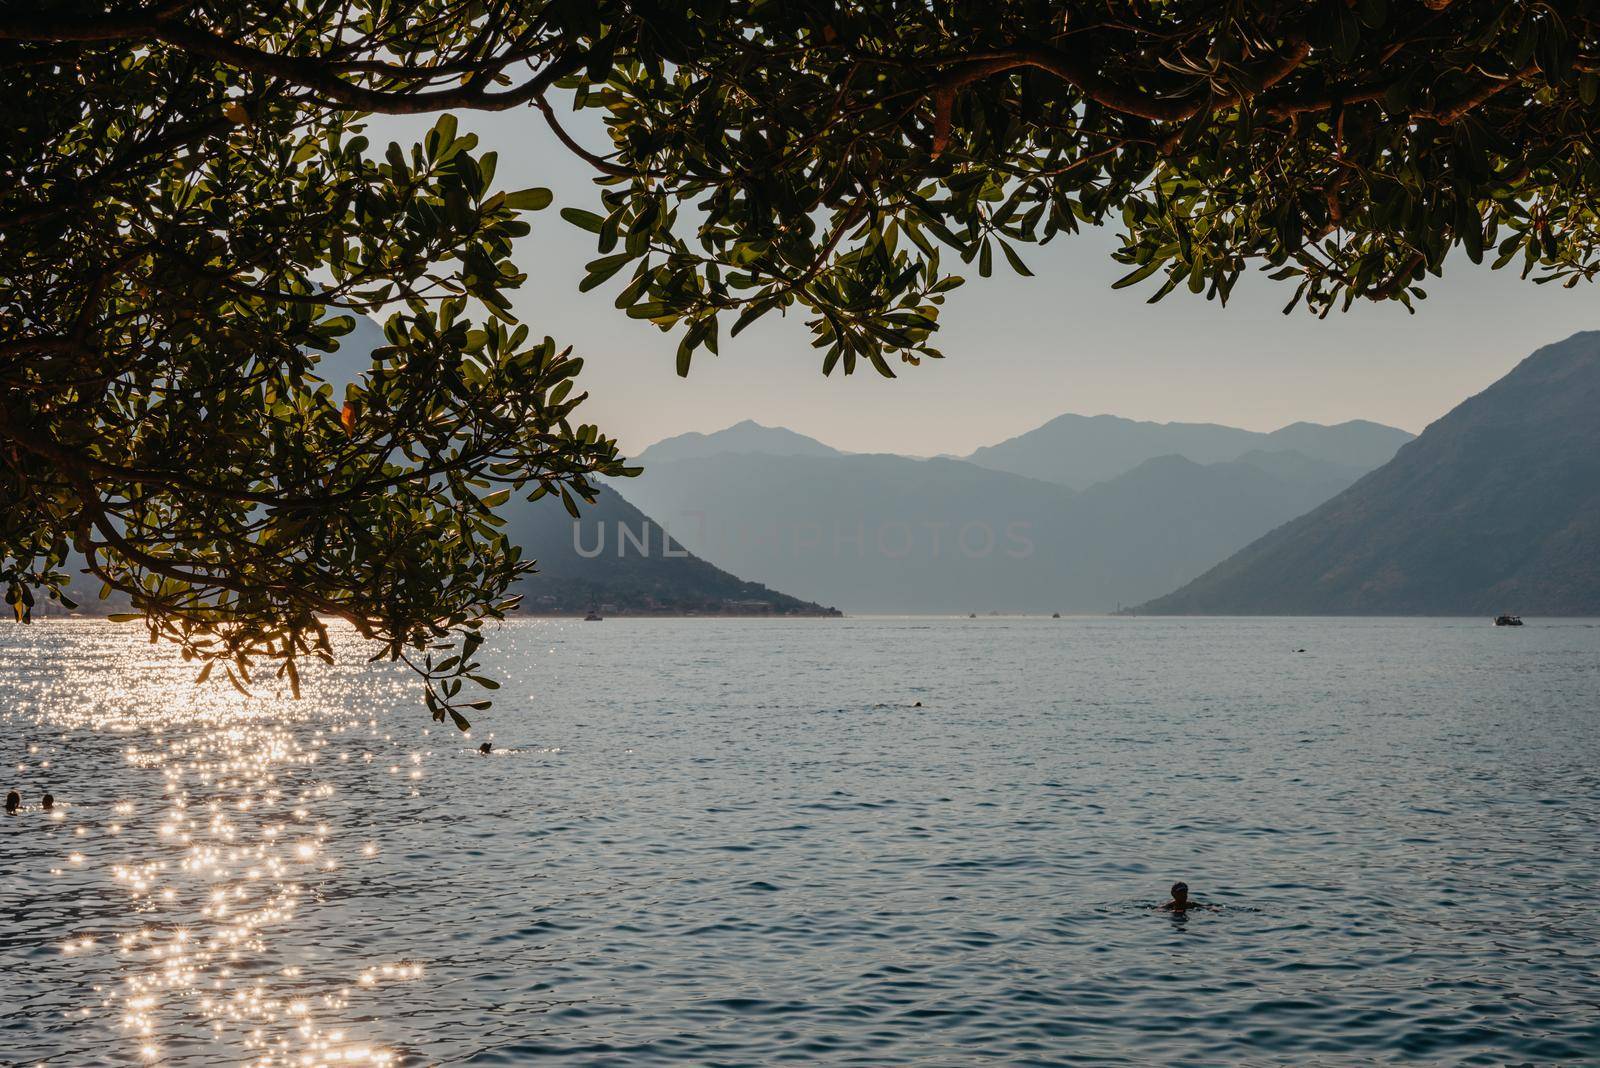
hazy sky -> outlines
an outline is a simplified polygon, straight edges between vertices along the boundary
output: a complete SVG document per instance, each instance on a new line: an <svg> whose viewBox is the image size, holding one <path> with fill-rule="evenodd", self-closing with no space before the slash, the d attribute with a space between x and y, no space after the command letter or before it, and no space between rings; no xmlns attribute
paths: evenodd
<svg viewBox="0 0 1600 1068"><path fill-rule="evenodd" d="M531 329L573 346L587 361L581 382L592 395L582 411L632 452L673 433L715 430L745 419L793 428L846 450L961 454L1024 432L1065 411L1161 421L1215 422L1265 431L1299 419L1327 423L1362 417L1416 431L1498 378L1535 347L1600 325L1600 293L1586 283L1573 290L1521 281L1515 272L1475 268L1463 257L1443 279L1429 279L1416 316L1397 305L1364 303L1320 321L1304 312L1279 314L1292 290L1258 275L1242 278L1227 309L1180 289L1155 306L1144 303L1154 284L1113 292L1109 285L1126 270L1107 255L1117 242L1111 231L1063 237L1045 248L1021 249L1036 278L1016 277L997 264L995 278L970 277L947 301L936 343L947 355L885 380L870 369L825 378L800 319L766 321L722 343L720 358L701 351L687 380L673 373L677 337L625 316L611 305L628 272L588 295L577 291L584 263L596 256L592 237L558 218L560 206L594 207L599 197L586 169L558 144L534 111L461 115L461 125L501 154L496 183L510 189L542 184L555 190L556 205L529 217L534 229L517 258L530 278L512 304ZM429 125L386 120L371 127L375 141Z"/></svg>

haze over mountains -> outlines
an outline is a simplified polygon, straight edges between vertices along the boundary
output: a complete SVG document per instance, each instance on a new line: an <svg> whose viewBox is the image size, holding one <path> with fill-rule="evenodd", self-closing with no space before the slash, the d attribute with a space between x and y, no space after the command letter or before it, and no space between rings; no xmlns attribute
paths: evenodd
<svg viewBox="0 0 1600 1068"><path fill-rule="evenodd" d="M523 612L539 614L581 614L593 609L605 614L792 615L829 615L834 611L736 577L691 554L609 486L601 491L595 504L581 507L581 518L574 522L556 497L532 502L515 498L500 511L508 521L508 534L537 562L538 572L519 585Z"/></svg>
<svg viewBox="0 0 1600 1068"><path fill-rule="evenodd" d="M1073 445L1113 474L1085 489L954 458L921 459L881 454L846 454L787 430L746 422L717 433L669 438L638 455L646 473L623 484L626 494L691 549L737 574L853 611L917 612L1016 611L1102 611L1143 600L1181 584L1261 533L1309 509L1350 484L1368 468L1361 465L1408 437L1402 430L1357 423L1335 428L1297 426L1269 435L1223 427L1172 426L1103 417L1073 417L1033 432L1072 427ZM1280 447L1291 438L1317 451L1316 457ZM1190 448L1199 458L1173 453L1171 447ZM1006 455L988 451L992 463L1007 463Z"/></svg>
<svg viewBox="0 0 1600 1068"><path fill-rule="evenodd" d="M1500 614L1559 615L1600 613L1600 332L1585 332L1536 351L1498 382L1439 419L1387 463L1318 508L1265 536L1186 586L1145 606L1153 612L1243 614Z"/></svg>
<svg viewBox="0 0 1600 1068"><path fill-rule="evenodd" d="M661 554L583 558L573 552L571 521L557 508L512 516L514 538L545 565L545 574L527 587L530 609L578 611L592 601L637 611L710 611L714 605L774 597L773 612L815 609L779 594L736 590L731 584L744 580L854 611L963 612L971 610L1102 611L1170 592L1265 532L1319 504L1389 457L1410 434L1360 420L1333 427L1299 423L1266 434L1210 424L1160 424L1105 416L1066 415L963 459L847 454L802 434L745 421L713 434L683 433L639 453L644 476L615 483L577 533L609 530L614 548L621 524L636 529L650 520L627 512L631 500L699 557L700 571ZM362 317L336 353L323 358L322 373L337 385L365 369L369 349L384 342L378 325Z"/></svg>
<svg viewBox="0 0 1600 1068"><path fill-rule="evenodd" d="M1110 415L1087 416L1064 414L1035 429L992 446L978 449L965 459L979 465L1081 489L1120 475L1145 461L1174 454L1204 464L1234 460L1250 452L1270 453L1289 451L1354 472L1364 472L1387 461L1412 436L1405 431L1362 420L1331 426L1299 422L1266 434L1216 424L1162 423L1136 421Z"/></svg>
<svg viewBox="0 0 1600 1068"><path fill-rule="evenodd" d="M1065 415L964 458L845 453L799 433L746 421L712 434L681 434L643 450L644 476L611 484L576 526L555 501L508 505L511 534L543 572L523 587L530 611L759 614L819 614L827 604L858 612L1097 612L1135 603L1147 612L1297 614L1600 614L1600 331L1539 349L1493 386L1457 407L1418 437L1359 419L1332 427L1299 422L1266 434L1211 424L1160 424L1105 416ZM319 368L337 389L365 370L382 329L362 318L355 331ZM95 601L88 579L73 584L88 611L120 607Z"/></svg>

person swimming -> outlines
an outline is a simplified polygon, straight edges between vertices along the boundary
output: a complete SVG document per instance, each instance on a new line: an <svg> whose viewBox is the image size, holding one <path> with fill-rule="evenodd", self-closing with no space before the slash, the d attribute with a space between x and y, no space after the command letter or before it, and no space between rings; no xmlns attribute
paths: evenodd
<svg viewBox="0 0 1600 1068"><path fill-rule="evenodd" d="M489 741L485 741L479 747L478 752L482 755L490 755L493 748L493 743Z"/></svg>
<svg viewBox="0 0 1600 1068"><path fill-rule="evenodd" d="M1181 913L1189 910L1209 907L1189 899L1189 888L1185 882L1179 881L1173 884L1170 889L1172 899L1160 907L1160 910Z"/></svg>
<svg viewBox="0 0 1600 1068"><path fill-rule="evenodd" d="M8 815L14 815L20 807L21 801L20 795L15 789L8 793L5 803L5 810Z"/></svg>
<svg viewBox="0 0 1600 1068"><path fill-rule="evenodd" d="M55 800L52 793L46 792L43 796L41 800L43 810L48 812L53 810Z"/></svg>

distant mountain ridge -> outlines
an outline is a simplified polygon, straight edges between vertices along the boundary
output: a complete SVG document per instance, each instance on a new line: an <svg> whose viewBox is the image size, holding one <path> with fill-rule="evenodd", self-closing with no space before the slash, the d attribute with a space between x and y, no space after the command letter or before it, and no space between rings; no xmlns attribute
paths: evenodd
<svg viewBox="0 0 1600 1068"><path fill-rule="evenodd" d="M643 475L624 484L627 493L693 551L731 570L779 588L795 589L846 610L920 613L984 611L1102 611L1143 600L1192 577L1263 531L1294 517L1348 485L1357 475L1290 453L1262 453L1256 461L1202 465L1178 456L1160 457L1084 492L947 458L917 459L892 455L787 456L728 453L647 464Z"/></svg>
<svg viewBox="0 0 1600 1068"><path fill-rule="evenodd" d="M613 612L819 614L829 610L770 589L763 582L857 610L918 612L1002 609L1096 611L1144 600L1188 581L1251 540L1342 490L1411 437L1403 431L1359 420L1332 427L1300 422L1266 434L1211 424L1159 424L1105 416L1063 415L1033 430L962 458L917 459L891 455L846 453L800 433L747 420L714 433L685 433L655 443L634 458L647 468L640 480L615 480L576 525L555 502L513 502L506 511L512 539L540 562L541 574L525 585L528 610L567 613L608 605ZM358 316L357 328L318 368L337 387L368 368L370 348L386 343L377 322ZM671 540L656 519L666 520L678 541Z"/></svg>
<svg viewBox="0 0 1600 1068"><path fill-rule="evenodd" d="M1110 417L1066 416L969 459L846 453L795 432L748 421L711 434L686 434L660 441L637 456L645 472L621 488L694 552L736 573L855 611L962 612L977 610L1101 611L1144 600L1189 580L1256 537L1344 489L1410 437L1404 431L1360 421L1329 428L1302 422L1266 434L1207 424L1155 424ZM1079 488L1068 468L1079 460L1077 471L1111 472ZM1005 469L1007 451L1037 464Z"/></svg>
<svg viewBox="0 0 1600 1068"><path fill-rule="evenodd" d="M1213 424L1143 422L1108 415L1086 416L1066 413L1030 431L997 444L975 450L965 459L978 465L1081 489L1121 474L1146 461L1165 455L1180 455L1201 464L1233 461L1250 451L1292 451L1345 468L1364 471L1385 462L1413 436L1403 430L1359 419L1331 426L1300 422L1266 433Z"/></svg>
<svg viewBox="0 0 1600 1068"><path fill-rule="evenodd" d="M745 421L709 434L691 432L664 439L647 448L633 459L643 463L699 458L728 452L776 455L840 456L845 454L814 439L785 428L764 426L752 420Z"/></svg>
<svg viewBox="0 0 1600 1068"><path fill-rule="evenodd" d="M1600 332L1584 332L1535 351L1505 376L1434 423L1390 461L1308 514L1274 530L1190 583L1142 607L1148 612L1223 614L1600 614Z"/></svg>
<svg viewBox="0 0 1600 1068"><path fill-rule="evenodd" d="M934 459L962 460L983 467L1079 489L1119 476L1148 460L1175 454L1201 464L1235 461L1251 453L1296 453L1334 468L1363 473L1389 460L1413 435L1400 429L1365 420L1353 420L1331 426L1299 421L1271 432L1257 432L1216 424L1158 423L1107 415L1085 416L1068 413L996 445L979 448L965 457L943 453ZM712 433L689 432L660 440L637 454L633 460L646 464L708 457L723 453L820 456L855 456L792 430L747 420Z"/></svg>

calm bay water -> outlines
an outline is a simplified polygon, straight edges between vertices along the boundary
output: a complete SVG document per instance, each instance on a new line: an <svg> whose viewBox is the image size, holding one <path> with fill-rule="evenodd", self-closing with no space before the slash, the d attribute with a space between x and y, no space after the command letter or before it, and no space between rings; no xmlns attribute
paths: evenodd
<svg viewBox="0 0 1600 1068"><path fill-rule="evenodd" d="M192 668L128 628L92 621L0 629L0 785L24 792L24 812L0 821L0 1063L762 1065L1574 1063L1600 1055L1600 624L1541 620L1514 631L1479 620L854 620L517 622L494 634L489 664L506 685L469 740L428 721L411 679L346 647L339 667L308 674L305 701L191 685ZM1148 909L1177 877L1223 908L1176 918Z"/></svg>

